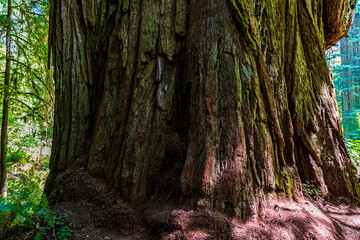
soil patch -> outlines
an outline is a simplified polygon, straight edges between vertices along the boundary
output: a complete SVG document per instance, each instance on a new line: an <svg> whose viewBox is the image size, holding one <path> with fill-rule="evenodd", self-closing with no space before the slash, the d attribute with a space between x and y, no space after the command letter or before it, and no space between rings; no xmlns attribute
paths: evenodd
<svg viewBox="0 0 360 240"><path fill-rule="evenodd" d="M316 201L304 199L298 202L289 201L269 200L260 217L244 224L221 213L205 209L199 209L195 211L176 205L153 200L141 206L132 206L119 200L120 196L109 188L105 182L91 177L86 173L79 170L67 170L57 179L58 191L49 197L52 209L58 213L67 213L66 223L74 230L73 239L81 240L112 239L161 239L165 240L186 239L274 239L329 240L333 239L360 240L360 208L346 204L336 204L320 199Z"/></svg>

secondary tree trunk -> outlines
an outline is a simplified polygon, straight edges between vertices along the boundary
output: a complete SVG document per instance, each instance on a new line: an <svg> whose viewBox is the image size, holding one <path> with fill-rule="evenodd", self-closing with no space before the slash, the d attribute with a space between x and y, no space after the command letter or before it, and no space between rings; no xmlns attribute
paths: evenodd
<svg viewBox="0 0 360 240"><path fill-rule="evenodd" d="M360 61L359 56L360 40L355 41L350 38L346 38L341 41L340 49L341 55L341 63L345 68L342 72L339 81L337 82L340 89L341 90L340 95L341 101L339 104L342 108L342 121L344 132L345 137L348 139L356 139L360 140L360 135L358 117L358 111L360 104L359 96L360 92L359 80L360 78ZM360 14L357 12L357 16L354 20L352 27L354 29L353 34L355 35L360 33L360 30L355 30L360 28Z"/></svg>
<svg viewBox="0 0 360 240"><path fill-rule="evenodd" d="M8 124L8 115L9 105L10 93L9 89L10 85L11 63L11 31L12 23L11 25L12 13L12 0L8 0L8 8L7 19L9 22L7 23L6 40L6 64L5 68L4 89L3 112L2 120L1 137L0 145L1 147L0 159L1 165L1 179L0 183L2 198L5 199L7 195L7 182L6 184L7 176L7 146L8 136L7 132Z"/></svg>
<svg viewBox="0 0 360 240"><path fill-rule="evenodd" d="M75 2L52 0L51 38L56 84L56 104L53 149L46 192L57 187L53 184L56 177L78 161L91 175L103 178L122 194L123 199L132 203L142 202L155 194L181 196L181 201L195 206L213 207L230 215L245 219L256 214L269 195L284 195L296 198L302 196L301 181L313 180L323 193L346 197L360 197L359 186L343 140L333 85L326 62L324 51L348 32L356 3L351 0L275 0L267 1L245 0L177 0L101 1L79 0Z"/></svg>

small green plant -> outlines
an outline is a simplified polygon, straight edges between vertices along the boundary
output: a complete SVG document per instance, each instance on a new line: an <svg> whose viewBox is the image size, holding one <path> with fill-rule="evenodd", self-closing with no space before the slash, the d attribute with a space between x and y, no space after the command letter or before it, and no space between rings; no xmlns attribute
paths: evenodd
<svg viewBox="0 0 360 240"><path fill-rule="evenodd" d="M58 216L53 218L54 220L54 224L52 225L50 225L50 227L58 229L57 230L55 235L55 230L54 233L53 232L52 237L54 237L57 239L61 240L65 240L69 239L72 235L73 230L68 226L65 223L65 219L67 218L67 214L66 213L62 213Z"/></svg>
<svg viewBox="0 0 360 240"><path fill-rule="evenodd" d="M69 239L72 235L73 230L68 226L61 226L59 230L57 232L57 239L61 240L65 240Z"/></svg>
<svg viewBox="0 0 360 240"><path fill-rule="evenodd" d="M315 185L314 181L312 180L306 180L304 184L303 185L307 193L311 196L322 196L322 191L318 189Z"/></svg>

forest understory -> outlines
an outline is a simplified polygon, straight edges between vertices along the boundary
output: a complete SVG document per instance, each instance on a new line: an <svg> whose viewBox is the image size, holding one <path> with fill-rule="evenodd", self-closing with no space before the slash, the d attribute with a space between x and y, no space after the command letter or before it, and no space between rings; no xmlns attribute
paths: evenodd
<svg viewBox="0 0 360 240"><path fill-rule="evenodd" d="M360 99L360 79L360 56L355 55L360 47L360 27L350 28L354 17L360 18L360 3L354 0L160 0L120 1L2 0L0 26L3 80L0 84L0 113L2 117L0 148L0 239L8 240L159 239L287 239L360 240L360 193L359 176L356 167L360 168L360 109ZM338 41L348 36L351 40L333 48ZM358 44L353 46L354 36L358 36Z"/></svg>
<svg viewBox="0 0 360 240"><path fill-rule="evenodd" d="M230 218L225 215L210 209L201 209L194 210L162 196L156 196L142 205L132 206L120 200L120 196L110 188L102 180L94 178L79 168L72 168L67 170L57 179L58 189L49 199L50 206L58 214L67 213L66 224L73 229L73 236L68 239L84 240L89 239L93 240L102 239L110 240L125 239L131 240L144 239L161 239L165 240L186 239L258 239L291 240L295 239L314 240L355 240L360 239L360 207L358 203L342 199L324 199L318 195L308 196L296 201L286 198L269 198L258 217L251 219L245 223ZM28 239L34 233L34 229L14 228L3 235L2 239ZM45 239L57 239L50 230Z"/></svg>

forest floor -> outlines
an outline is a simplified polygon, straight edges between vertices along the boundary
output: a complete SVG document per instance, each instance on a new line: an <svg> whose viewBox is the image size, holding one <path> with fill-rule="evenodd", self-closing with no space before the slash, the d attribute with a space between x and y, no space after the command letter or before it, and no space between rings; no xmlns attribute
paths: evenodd
<svg viewBox="0 0 360 240"><path fill-rule="evenodd" d="M90 177L85 173L79 170L67 170L59 180L60 191L53 196L53 210L59 213L67 213L67 223L74 229L73 239L81 240L114 239L162 239L166 240L175 239L287 239L311 239L328 240L333 239L360 240L360 207L330 203L326 202L322 199L314 200L304 199L300 202L278 201L270 202L263 211L260 218L249 221L245 224L232 220L221 214L204 209L195 211L185 210L173 205L153 201L138 208L131 207L124 202L101 181Z"/></svg>

